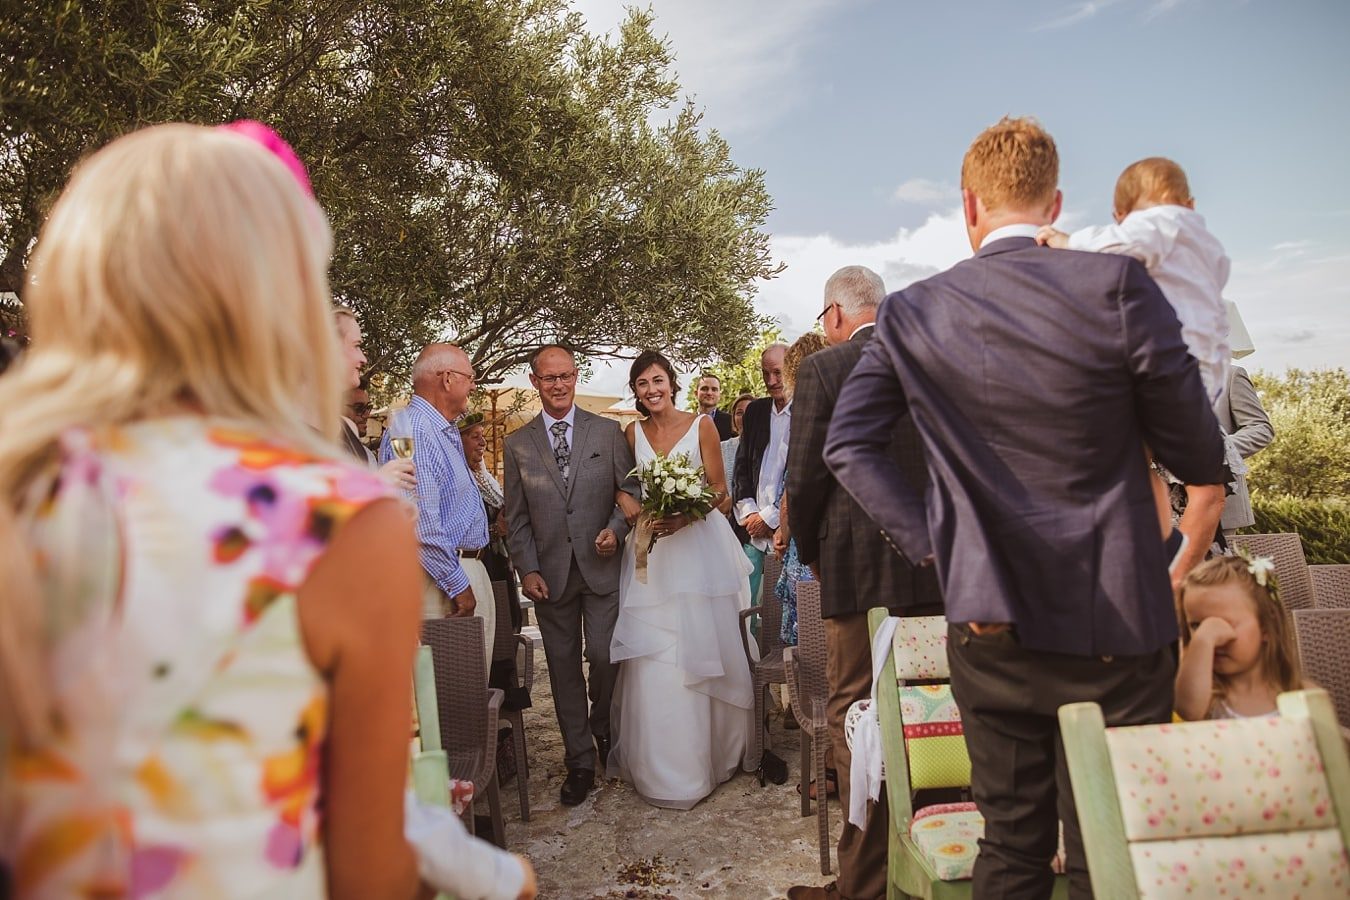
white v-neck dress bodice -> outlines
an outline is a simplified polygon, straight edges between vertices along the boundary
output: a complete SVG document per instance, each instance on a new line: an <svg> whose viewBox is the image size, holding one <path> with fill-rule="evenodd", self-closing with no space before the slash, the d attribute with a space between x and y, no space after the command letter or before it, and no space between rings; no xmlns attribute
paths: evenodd
<svg viewBox="0 0 1350 900"><path fill-rule="evenodd" d="M620 590L620 610L611 647L611 661L621 663L610 720L614 741L608 763L609 774L629 781L650 804L684 810L692 807L740 768L749 746L753 716L753 685L740 638L740 611L750 606L748 575L752 568L725 517L715 513L659 540L648 555L646 584L636 579L633 534L625 545ZM699 438L700 415L666 456L687 455L694 466L702 466ZM639 467L657 457L639 423L635 434L635 456Z"/></svg>

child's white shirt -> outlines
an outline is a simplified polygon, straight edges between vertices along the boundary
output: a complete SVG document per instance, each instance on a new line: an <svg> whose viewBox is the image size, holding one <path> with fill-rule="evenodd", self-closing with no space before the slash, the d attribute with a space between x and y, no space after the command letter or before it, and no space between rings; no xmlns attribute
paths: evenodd
<svg viewBox="0 0 1350 900"><path fill-rule="evenodd" d="M1216 401L1227 387L1230 358L1228 314L1221 294L1230 273L1230 262L1220 242L1207 230L1203 217L1192 209L1177 205L1161 205L1131 212L1120 224L1080 229L1069 236L1068 249L1129 255L1143 263L1177 313L1183 337L1192 356L1196 357L1211 401Z"/></svg>

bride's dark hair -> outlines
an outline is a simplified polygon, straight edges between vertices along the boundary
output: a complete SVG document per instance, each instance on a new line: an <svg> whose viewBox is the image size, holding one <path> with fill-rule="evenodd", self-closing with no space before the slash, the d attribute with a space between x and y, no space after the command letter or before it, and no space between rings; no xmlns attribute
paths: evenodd
<svg viewBox="0 0 1350 900"><path fill-rule="evenodd" d="M651 415L637 394L635 383L639 376L653 366L659 367L667 373L670 383L672 404L680 387L679 386L673 366L665 356L657 351L648 350L641 353L636 359L630 368L629 389L634 393L637 411L644 417Z"/></svg>

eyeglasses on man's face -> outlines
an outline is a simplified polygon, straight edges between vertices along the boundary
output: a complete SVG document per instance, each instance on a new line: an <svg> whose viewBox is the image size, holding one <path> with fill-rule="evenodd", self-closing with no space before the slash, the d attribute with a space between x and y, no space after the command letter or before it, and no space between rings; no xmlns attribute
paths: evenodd
<svg viewBox="0 0 1350 900"><path fill-rule="evenodd" d="M475 375L471 373L467 373L459 370L451 369L447 369L436 373L439 375L452 374L457 375L465 379L471 383L476 383L477 380Z"/></svg>
<svg viewBox="0 0 1350 900"><path fill-rule="evenodd" d="M816 322L820 322L823 318L830 310L833 307L839 305L836 303L831 303L826 305L818 315L815 320Z"/></svg>
<svg viewBox="0 0 1350 900"><path fill-rule="evenodd" d="M535 379L543 386L550 387L558 383L569 385L575 381L578 373L575 370L565 373L550 375L534 375Z"/></svg>

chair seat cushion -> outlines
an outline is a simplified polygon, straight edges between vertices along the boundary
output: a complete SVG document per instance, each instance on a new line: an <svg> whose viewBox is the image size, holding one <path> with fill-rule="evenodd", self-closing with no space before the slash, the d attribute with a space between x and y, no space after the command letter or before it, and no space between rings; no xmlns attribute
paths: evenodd
<svg viewBox="0 0 1350 900"><path fill-rule="evenodd" d="M1271 897L1334 898L1350 897L1350 868L1337 828L1312 831L1258 834L1134 843L1129 847L1141 900L1165 900L1202 897L1221 898Z"/></svg>
<svg viewBox="0 0 1350 900"><path fill-rule="evenodd" d="M974 863L978 853L978 841L983 836L984 820L973 802L931 805L916 811L909 830L910 841L931 870L943 881L957 881L971 878ZM1064 866L1063 832L1061 827L1058 849L1052 863L1052 870L1062 874Z"/></svg>

